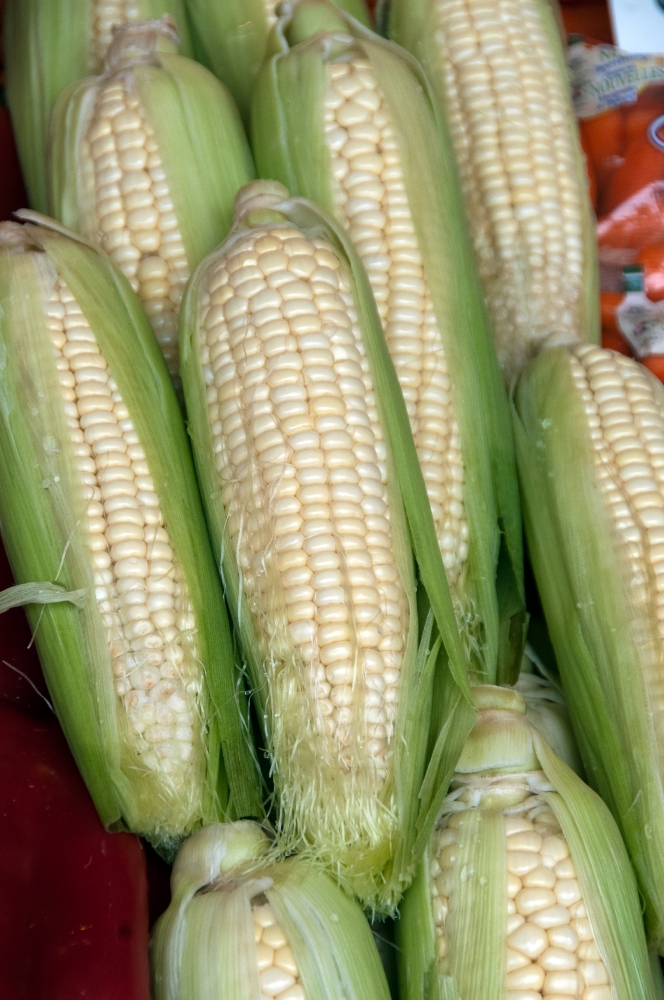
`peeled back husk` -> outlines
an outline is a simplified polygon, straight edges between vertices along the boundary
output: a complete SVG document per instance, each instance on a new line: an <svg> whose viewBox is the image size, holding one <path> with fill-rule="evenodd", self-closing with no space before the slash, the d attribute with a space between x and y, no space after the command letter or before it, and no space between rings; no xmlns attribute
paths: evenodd
<svg viewBox="0 0 664 1000"><path fill-rule="evenodd" d="M152 969L156 1000L209 1000L213 997L231 997L235 1000L258 1000L265 995L303 1000L389 1000L389 990L370 928L358 904L350 900L325 872L298 856L279 861L266 835L257 824L247 821L204 828L185 842L176 859L171 879L172 902L155 927L152 945Z"/></svg>
<svg viewBox="0 0 664 1000"><path fill-rule="evenodd" d="M528 544L540 596L588 780L603 796L619 825L639 880L651 948L664 949L664 783L661 681L663 650L658 566L664 520L664 502L659 470L661 443L664 433L664 389L639 363L598 347L548 350L525 370L515 389L513 412Z"/></svg>
<svg viewBox="0 0 664 1000"><path fill-rule="evenodd" d="M258 79L252 105L252 146L259 175L278 179L293 193L313 200L347 228L365 267L377 299L398 273L411 275L409 287L382 300L385 337L408 404L446 569L444 579L423 579L431 601L434 588L449 590L466 659L476 682L513 682L517 679L524 639L525 620L519 506L509 414L464 217L458 177L448 138L437 118L433 96L420 67L408 53L382 39L323 0L306 0L296 4L283 3L271 40L270 51ZM344 176L357 178L357 195L340 187L345 157L352 161ZM383 191L379 207L365 196L362 186ZM349 71L335 83L331 73ZM396 258L409 240L404 260ZM419 324L421 339L409 332Z"/></svg>
<svg viewBox="0 0 664 1000"><path fill-rule="evenodd" d="M403 901L399 926L401 997L405 1000L478 1000L502 1000L515 991L535 996L566 992L568 996L652 1000L658 995L646 946L636 881L617 827L604 803L557 756L527 719L524 698L511 689L482 686L472 689L477 719L460 759L421 868Z"/></svg>
<svg viewBox="0 0 664 1000"><path fill-rule="evenodd" d="M3 540L19 590L9 595L26 606L52 702L104 825L142 833L165 854L173 853L184 836L203 822L262 813L257 767L247 741L245 697L236 671L223 597L210 548L184 424L161 355L135 294L105 255L36 213L24 213L30 224L3 223L0 229L0 339L3 361L0 373L0 513Z"/></svg>
<svg viewBox="0 0 664 1000"><path fill-rule="evenodd" d="M253 86L266 53L269 33L277 19L278 0L186 0L201 61L217 75L233 94L243 119L248 120ZM335 0L335 5L344 10L366 26L371 22L364 0Z"/></svg>
<svg viewBox="0 0 664 1000"><path fill-rule="evenodd" d="M177 317L184 286L196 264L226 236L232 220L233 200L237 189L253 177L251 157L238 113L229 92L206 68L174 52L178 34L170 17L127 25L116 32L100 76L90 76L68 87L59 97L53 112L49 149L49 195L52 214L71 229L91 239L107 251L134 288L150 320L173 377L178 379Z"/></svg>
<svg viewBox="0 0 664 1000"><path fill-rule="evenodd" d="M90 74L101 72L106 51L111 40L113 27L125 22L151 19L170 13L177 24L181 39L180 52L188 57L192 54L182 0L116 0L102 4L97 0L8 0L4 25L6 93L31 208L41 212L48 212L47 177L47 141L50 116L58 95L73 82Z"/></svg>

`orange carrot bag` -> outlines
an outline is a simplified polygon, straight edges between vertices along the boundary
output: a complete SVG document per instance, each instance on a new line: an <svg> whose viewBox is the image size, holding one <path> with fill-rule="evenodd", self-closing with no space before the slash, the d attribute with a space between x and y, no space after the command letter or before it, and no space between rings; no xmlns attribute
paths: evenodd
<svg viewBox="0 0 664 1000"><path fill-rule="evenodd" d="M610 45L593 44L576 36L571 39L568 54L574 100L588 172L590 192L597 215L602 299L602 328L604 345L633 354L643 361L653 356L650 366L664 369L664 363L653 359L664 354L664 55L627 54Z"/></svg>

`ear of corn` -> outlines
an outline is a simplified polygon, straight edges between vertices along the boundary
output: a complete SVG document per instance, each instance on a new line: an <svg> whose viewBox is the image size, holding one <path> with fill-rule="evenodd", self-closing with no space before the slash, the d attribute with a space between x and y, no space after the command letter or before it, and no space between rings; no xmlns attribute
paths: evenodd
<svg viewBox="0 0 664 1000"><path fill-rule="evenodd" d="M594 224L574 114L571 108L567 71L553 8L546 0L503 0L492 6L478 0L390 0L389 35L418 57L430 76L449 127L461 175L463 195L498 354L507 383L542 346L577 340L597 341L599 337L597 256Z"/></svg>
<svg viewBox="0 0 664 1000"><path fill-rule="evenodd" d="M516 390L514 419L529 546L541 598L588 778L609 805L620 826L639 879L651 946L661 950L664 939L663 856L664 789L662 785L662 616L660 610L659 555L664 524L664 493L660 474L664 423L664 392L659 382L637 363L605 350L587 346L549 351L525 370Z"/></svg>
<svg viewBox="0 0 664 1000"><path fill-rule="evenodd" d="M196 462L211 532L271 753L285 842L302 841L372 907L390 911L411 876L419 790L423 773L435 656L428 656L430 624L417 654L417 619L409 532L416 542L455 679L466 685L466 665L402 397L386 348L367 279L348 239L331 218L273 182L257 182L238 193L237 224L228 240L195 271L183 301L181 346L183 383Z"/></svg>
<svg viewBox="0 0 664 1000"><path fill-rule="evenodd" d="M401 996L406 1000L480 996L492 999L561 996L599 1000L613 996L652 998L656 996L641 918L636 881L616 825L604 803L559 758L526 719L526 705L518 692L486 686L471 689L478 718L463 751L422 866L402 903L400 924Z"/></svg>
<svg viewBox="0 0 664 1000"><path fill-rule="evenodd" d="M46 148L50 115L58 95L73 82L90 74L102 72L106 51L111 41L113 28L125 22L156 18L167 13L173 15L180 33L182 55L192 55L182 0L9 0L5 14L4 40L7 99L31 207L42 212L48 211L46 167L47 152Z"/></svg>
<svg viewBox="0 0 664 1000"><path fill-rule="evenodd" d="M43 226L4 223L0 230L0 337L3 359L0 377L0 514L4 542L17 583L30 585L28 614L56 712L102 819L107 826L124 825L146 836L167 854L200 822L260 813L260 797L255 768L247 743L224 603L210 550L183 423L160 353L134 294L106 257L87 245L56 231L46 219ZM42 605L39 587L63 586L71 600Z"/></svg>
<svg viewBox="0 0 664 1000"><path fill-rule="evenodd" d="M210 3L205 0L186 0L203 62L219 77L232 93L243 118L248 121L253 85L268 48L268 37L277 20L278 0L226 0L222 3ZM370 24L370 17L364 0L334 0L335 5L366 25Z"/></svg>
<svg viewBox="0 0 664 1000"><path fill-rule="evenodd" d="M182 846L172 873L173 902L156 926L153 942L153 976L156 1000L175 1000L183 995L193 1000L206 1000L211 996L247 1000L269 997L289 1000L389 1000L389 991L368 923L358 905L346 897L328 876L302 859L275 860L267 838L255 823L242 822L215 826L200 831Z"/></svg>
<svg viewBox="0 0 664 1000"><path fill-rule="evenodd" d="M484 310L457 186L456 169L439 130L426 83L415 61L320 0L304 1L280 19L274 34L276 53L265 62L256 86L252 116L252 143L260 175L279 179L297 193L316 201L346 226L367 271L409 415L459 629L474 674L483 680L516 679L523 642L523 603L519 513L508 411Z"/></svg>
<svg viewBox="0 0 664 1000"><path fill-rule="evenodd" d="M53 111L50 153L50 194L53 214L67 226L91 239L107 251L131 283L146 310L173 377L178 377L177 316L184 286L193 268L229 232L235 191L252 177L251 159L237 111L226 89L203 67L174 53L175 30L171 19L127 25L117 33L107 55L105 73L75 83L61 94Z"/></svg>

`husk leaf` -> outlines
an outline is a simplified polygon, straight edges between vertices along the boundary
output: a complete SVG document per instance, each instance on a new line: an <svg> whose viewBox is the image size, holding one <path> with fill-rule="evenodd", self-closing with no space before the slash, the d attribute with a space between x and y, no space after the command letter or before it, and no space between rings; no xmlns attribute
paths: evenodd
<svg viewBox="0 0 664 1000"><path fill-rule="evenodd" d="M228 234L233 218L233 200L238 189L252 179L254 172L250 151L236 107L226 88L207 70L193 61L170 53L158 53L159 67L138 67L135 71L136 86L155 133L188 260L192 269Z"/></svg>
<svg viewBox="0 0 664 1000"><path fill-rule="evenodd" d="M69 591L58 585L46 581L42 583L28 583L21 585L15 585L0 592L0 613L18 607L22 607L29 604L46 604L67 601L82 609L88 597L88 589L82 589L75 591Z"/></svg>
<svg viewBox="0 0 664 1000"><path fill-rule="evenodd" d="M248 121L253 86L265 56L268 43L269 25L264 0L226 0L222 3L210 3L205 0L188 0L188 6L194 30L200 61L210 68L229 89L244 120ZM335 4L365 25L369 24L370 19L364 0L335 0Z"/></svg>
<svg viewBox="0 0 664 1000"><path fill-rule="evenodd" d="M558 757L543 738L534 729L533 742L543 770L557 791L546 796L559 822L570 849L596 941L617 996L628 998L654 998L654 989L642 921L637 885L628 855L616 824L604 802Z"/></svg>

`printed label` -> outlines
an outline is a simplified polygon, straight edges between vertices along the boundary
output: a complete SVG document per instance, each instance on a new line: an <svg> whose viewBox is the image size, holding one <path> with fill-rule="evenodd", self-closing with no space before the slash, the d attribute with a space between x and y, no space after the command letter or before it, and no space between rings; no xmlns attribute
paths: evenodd
<svg viewBox="0 0 664 1000"><path fill-rule="evenodd" d="M640 91L652 83L664 80L664 55L628 54L610 45L588 46L579 40L568 47L568 62L571 78L573 106L578 118L590 118L614 107L635 102Z"/></svg>
<svg viewBox="0 0 664 1000"><path fill-rule="evenodd" d="M664 302L651 302L639 294L638 301L630 300L630 296L626 296L622 303L616 308L616 319L619 329L630 345L636 357L640 359L653 354L664 354Z"/></svg>

